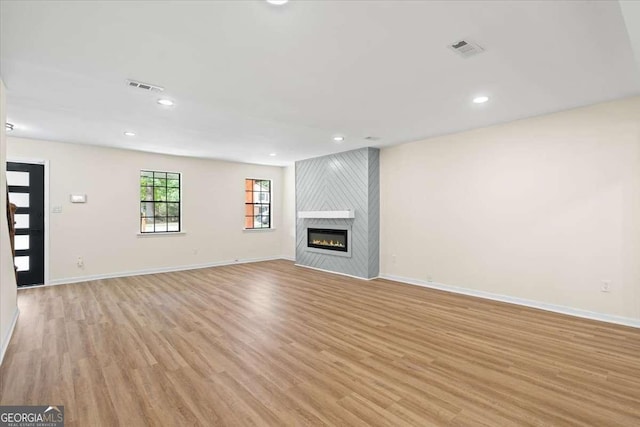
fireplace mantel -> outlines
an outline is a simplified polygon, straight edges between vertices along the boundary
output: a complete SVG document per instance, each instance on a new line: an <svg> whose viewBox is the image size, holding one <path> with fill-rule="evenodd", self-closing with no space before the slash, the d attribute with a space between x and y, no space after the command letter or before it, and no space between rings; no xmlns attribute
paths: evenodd
<svg viewBox="0 0 640 427"><path fill-rule="evenodd" d="M304 218L327 219L351 219L355 217L355 212L352 210L346 210L334 211L324 210L322 211L298 211L298 218Z"/></svg>

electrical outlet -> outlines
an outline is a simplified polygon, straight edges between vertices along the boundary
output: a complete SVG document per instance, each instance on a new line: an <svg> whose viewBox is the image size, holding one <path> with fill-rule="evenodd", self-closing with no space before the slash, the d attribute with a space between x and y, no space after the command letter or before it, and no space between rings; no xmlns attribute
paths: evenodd
<svg viewBox="0 0 640 427"><path fill-rule="evenodd" d="M429 273L427 276L427 280L430 284L431 283L433 282L433 278L432 277Z"/></svg>
<svg viewBox="0 0 640 427"><path fill-rule="evenodd" d="M601 292L603 292L607 293L611 291L611 280L602 280L601 283Z"/></svg>
<svg viewBox="0 0 640 427"><path fill-rule="evenodd" d="M391 257L392 259L392 264L395 265L397 260L397 257L394 253Z"/></svg>
<svg viewBox="0 0 640 427"><path fill-rule="evenodd" d="M52 213L62 213L62 206L56 205L58 206L53 206L52 209Z"/></svg>
<svg viewBox="0 0 640 427"><path fill-rule="evenodd" d="M82 257L78 257L77 260L77 267L79 268L83 268L84 266L84 262Z"/></svg>

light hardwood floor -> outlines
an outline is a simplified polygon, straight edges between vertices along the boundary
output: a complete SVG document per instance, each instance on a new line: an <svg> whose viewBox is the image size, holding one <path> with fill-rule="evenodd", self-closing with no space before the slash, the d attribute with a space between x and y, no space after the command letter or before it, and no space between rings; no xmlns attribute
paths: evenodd
<svg viewBox="0 0 640 427"><path fill-rule="evenodd" d="M303 425L471 425L504 426L547 425L640 426L640 330L380 280L364 281L300 268L285 260L99 281L19 291L20 318L0 372L1 404L64 404L68 426Z"/></svg>

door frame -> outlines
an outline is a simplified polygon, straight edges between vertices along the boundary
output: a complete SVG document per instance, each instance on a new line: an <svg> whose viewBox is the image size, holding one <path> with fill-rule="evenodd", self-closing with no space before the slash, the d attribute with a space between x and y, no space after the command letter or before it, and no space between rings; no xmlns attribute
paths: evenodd
<svg viewBox="0 0 640 427"><path fill-rule="evenodd" d="M45 226L44 235L44 284L40 285L21 287L16 287L19 289L29 289L35 287L49 285L50 277L49 264L50 256L49 258L50 238L49 230L50 220L50 210L49 205L50 201L49 186L49 160L15 157L8 157L5 162L10 162L30 164L43 165L44 167L44 228Z"/></svg>

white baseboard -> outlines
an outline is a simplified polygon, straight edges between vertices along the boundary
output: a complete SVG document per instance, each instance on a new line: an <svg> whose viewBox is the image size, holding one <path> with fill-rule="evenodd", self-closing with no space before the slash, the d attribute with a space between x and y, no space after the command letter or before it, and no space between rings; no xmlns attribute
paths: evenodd
<svg viewBox="0 0 640 427"><path fill-rule="evenodd" d="M391 275L380 275L379 278L398 282L413 285L481 298L509 303L583 318L634 327L640 329L640 319L629 318L601 313L531 300L459 287L438 283ZM103 279L152 274L181 271L229 265L284 259L295 262L295 258L284 256L278 257L269 257L234 260L184 266L168 267L95 275L75 277L51 280L46 286L84 282ZM373 280L377 278L364 278L352 275L299 264L294 264L297 266L353 278L361 280ZM2 359L15 325L18 315L17 308L11 327L7 334L7 340L3 342L2 353L0 357L0 364Z"/></svg>
<svg viewBox="0 0 640 427"><path fill-rule="evenodd" d="M279 258L291 261L294 261L295 263L296 259L295 256L282 256Z"/></svg>
<svg viewBox="0 0 640 427"><path fill-rule="evenodd" d="M2 346L0 356L0 365L2 364L4 357L15 328L19 314L19 310L16 306L14 313L12 321L6 333L2 342Z"/></svg>
<svg viewBox="0 0 640 427"><path fill-rule="evenodd" d="M282 259L282 257L270 257L256 258L232 260L208 263L191 265L167 267L130 271L93 275L81 276L51 280L46 284L41 286L51 286L91 281L104 279L152 274L182 271L206 268L230 265L268 261ZM26 289L31 289L35 287L27 287Z"/></svg>
<svg viewBox="0 0 640 427"><path fill-rule="evenodd" d="M367 280L367 281L376 279L379 277L369 278L365 278L357 276L344 273L338 272L333 271L315 267L299 264L295 263L296 266L310 269L329 273L344 276L361 280Z"/></svg>
<svg viewBox="0 0 640 427"><path fill-rule="evenodd" d="M515 297L481 291L438 283L418 280L404 277L389 275L381 275L380 278L408 284L460 294L529 307L562 314L583 318L628 326L638 328L640 328L640 319L629 318L625 317L612 315L547 303Z"/></svg>

